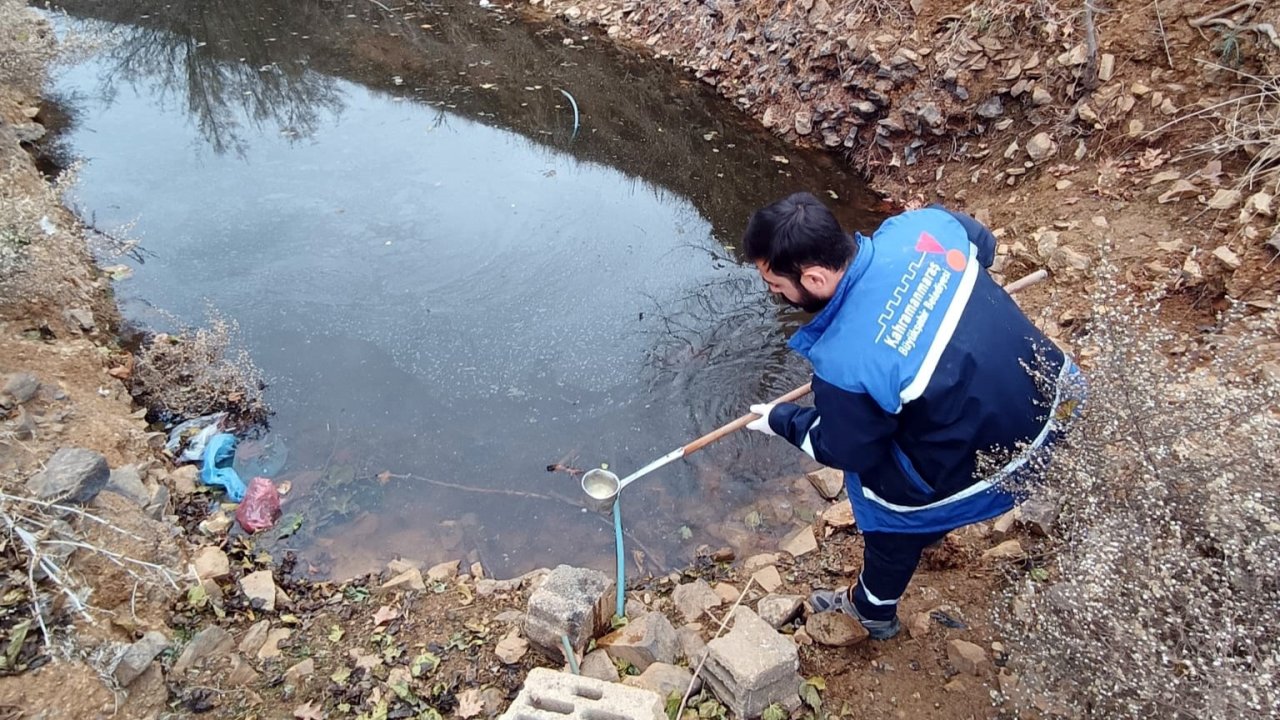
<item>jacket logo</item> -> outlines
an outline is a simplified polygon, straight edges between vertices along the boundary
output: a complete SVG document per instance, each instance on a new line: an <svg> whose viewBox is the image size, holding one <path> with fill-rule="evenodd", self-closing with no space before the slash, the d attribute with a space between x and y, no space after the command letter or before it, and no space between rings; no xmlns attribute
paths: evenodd
<svg viewBox="0 0 1280 720"><path fill-rule="evenodd" d="M906 357L915 349L931 314L937 306L950 283L952 273L946 270L961 271L967 266L967 256L960 250L947 250L929 233L922 231L914 248L922 255L911 263L900 279L878 320L880 331L876 339ZM948 268L930 259L931 255L943 255Z"/></svg>

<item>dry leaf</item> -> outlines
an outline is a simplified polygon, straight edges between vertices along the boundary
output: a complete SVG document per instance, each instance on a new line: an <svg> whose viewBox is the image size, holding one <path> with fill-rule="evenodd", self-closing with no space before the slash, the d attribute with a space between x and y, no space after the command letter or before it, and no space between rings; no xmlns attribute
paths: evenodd
<svg viewBox="0 0 1280 720"><path fill-rule="evenodd" d="M277 486L277 490L278 494L282 495L286 495L290 492L292 485L292 481L289 480L285 480L280 482Z"/></svg>
<svg viewBox="0 0 1280 720"><path fill-rule="evenodd" d="M455 711L458 717L465 719L474 717L482 712L484 708L484 704L479 689L475 688L470 688L457 696L458 701L458 705Z"/></svg>
<svg viewBox="0 0 1280 720"><path fill-rule="evenodd" d="M299 720L323 720L325 716L322 709L322 705L316 705L309 701L296 707L293 712L293 717Z"/></svg>
<svg viewBox="0 0 1280 720"><path fill-rule="evenodd" d="M398 611L391 607L383 605L374 613L374 619L375 627L380 626L399 617Z"/></svg>

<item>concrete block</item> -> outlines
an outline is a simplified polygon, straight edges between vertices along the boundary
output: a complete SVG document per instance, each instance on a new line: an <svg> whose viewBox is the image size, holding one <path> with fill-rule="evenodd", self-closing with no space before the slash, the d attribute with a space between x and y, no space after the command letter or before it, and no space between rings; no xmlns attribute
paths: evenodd
<svg viewBox="0 0 1280 720"><path fill-rule="evenodd" d="M656 693L648 690L552 670L545 668L533 668L529 673L519 694L499 720L665 720L664 699Z"/></svg>
<svg viewBox="0 0 1280 720"><path fill-rule="evenodd" d="M733 628L723 636L708 643L709 656L704 671L706 681L720 700L740 717L757 717L767 706L776 702L787 704L797 697L800 684L798 653L793 641L775 630L772 626L747 608L740 607L735 611Z"/></svg>
<svg viewBox="0 0 1280 720"><path fill-rule="evenodd" d="M664 614L657 612L652 612L637 618L633 619L625 626L599 640L596 644L608 653L611 658L628 662L642 672L655 662L671 664L675 662L679 649L679 639L674 627Z"/></svg>
<svg viewBox="0 0 1280 720"><path fill-rule="evenodd" d="M609 628L616 600L616 590L614 584L605 574L595 570L560 565L549 573L541 584L530 596L523 632L533 646L546 656L557 661L564 661L561 635L567 635L575 652L581 655L589 641Z"/></svg>

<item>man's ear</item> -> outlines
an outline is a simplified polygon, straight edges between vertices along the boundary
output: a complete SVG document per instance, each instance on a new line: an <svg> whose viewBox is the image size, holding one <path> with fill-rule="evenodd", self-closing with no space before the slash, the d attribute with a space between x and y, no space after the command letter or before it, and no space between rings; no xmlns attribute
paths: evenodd
<svg viewBox="0 0 1280 720"><path fill-rule="evenodd" d="M820 295L825 291L829 289L830 281L829 273L819 266L810 266L802 270L800 279L801 285L811 292Z"/></svg>

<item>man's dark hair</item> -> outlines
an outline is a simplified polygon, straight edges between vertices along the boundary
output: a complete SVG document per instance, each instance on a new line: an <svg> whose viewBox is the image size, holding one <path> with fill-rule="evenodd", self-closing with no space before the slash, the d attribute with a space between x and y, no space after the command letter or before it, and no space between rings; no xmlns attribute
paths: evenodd
<svg viewBox="0 0 1280 720"><path fill-rule="evenodd" d="M855 245L826 206L810 193L800 192L755 211L750 219L742 243L747 259L753 262L763 261L772 272L798 283L804 267L817 266L836 271L845 268L855 253Z"/></svg>

